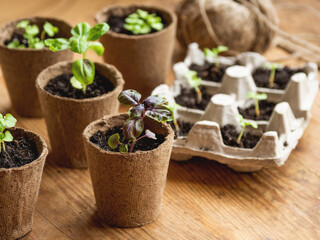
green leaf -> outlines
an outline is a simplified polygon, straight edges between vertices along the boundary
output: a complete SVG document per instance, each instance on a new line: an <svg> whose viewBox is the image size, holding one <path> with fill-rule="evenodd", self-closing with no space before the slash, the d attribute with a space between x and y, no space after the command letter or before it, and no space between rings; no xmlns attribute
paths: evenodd
<svg viewBox="0 0 320 240"><path fill-rule="evenodd" d="M74 62L72 66L72 72L74 76L82 85L87 85L85 86L92 84L93 81L95 76L95 68L94 64L91 60L87 59L79 59L75 61Z"/></svg>
<svg viewBox="0 0 320 240"><path fill-rule="evenodd" d="M121 144L119 147L119 151L122 153L128 153L128 145L124 144Z"/></svg>
<svg viewBox="0 0 320 240"><path fill-rule="evenodd" d="M103 45L99 42L90 42L89 45L88 49L90 49L96 52L98 56L104 55L103 54L105 49L104 49Z"/></svg>
<svg viewBox="0 0 320 240"><path fill-rule="evenodd" d="M89 30L88 41L93 41L97 40L107 32L110 28L108 24L106 23L101 23L94 26L94 27Z"/></svg>
<svg viewBox="0 0 320 240"><path fill-rule="evenodd" d="M266 93L262 93L260 94L256 94L256 99L259 100L266 100L267 98L267 94Z"/></svg>
<svg viewBox="0 0 320 240"><path fill-rule="evenodd" d="M6 135L2 132L0 132L0 145L3 140L5 136Z"/></svg>
<svg viewBox="0 0 320 240"><path fill-rule="evenodd" d="M4 118L4 124L5 126L10 128L15 126L15 125L17 121L11 114L6 114Z"/></svg>
<svg viewBox="0 0 320 240"><path fill-rule="evenodd" d="M48 39L44 41L46 46L48 46L50 50L54 52L64 50L68 48L69 48L70 44L68 39L62 38L56 38L54 39Z"/></svg>
<svg viewBox="0 0 320 240"><path fill-rule="evenodd" d="M204 51L205 56L208 57L216 57L216 54L208 48L205 48Z"/></svg>
<svg viewBox="0 0 320 240"><path fill-rule="evenodd" d="M197 78L197 74L196 71L191 71L191 70L187 72L185 76L187 79L190 85L195 88L196 87L197 87L201 85L202 79L198 77Z"/></svg>
<svg viewBox="0 0 320 240"><path fill-rule="evenodd" d="M164 23L153 23L151 26L152 28L158 31L162 30L164 25L162 24Z"/></svg>
<svg viewBox="0 0 320 240"><path fill-rule="evenodd" d="M28 25L25 29L25 33L24 35L26 39L27 37L27 39L35 36L40 33L38 26L36 25Z"/></svg>
<svg viewBox="0 0 320 240"><path fill-rule="evenodd" d="M130 118L126 120L123 126L123 131L124 137L128 140L132 140L138 138L141 134L144 128L144 123L142 118Z"/></svg>
<svg viewBox="0 0 320 240"><path fill-rule="evenodd" d="M13 137L9 131L6 131L4 134L4 138L2 140L6 142L10 142L13 141Z"/></svg>
<svg viewBox="0 0 320 240"><path fill-rule="evenodd" d="M81 82L80 82L73 76L70 80L71 85L75 88L78 89L83 89L83 86Z"/></svg>
<svg viewBox="0 0 320 240"><path fill-rule="evenodd" d="M36 43L32 46L36 49L41 49L45 47L45 46L44 42L41 41Z"/></svg>
<svg viewBox="0 0 320 240"><path fill-rule="evenodd" d="M6 46L11 49L18 48L20 47L20 41L19 40L15 40L11 42Z"/></svg>
<svg viewBox="0 0 320 240"><path fill-rule="evenodd" d="M76 37L83 37L84 35L86 38L89 34L89 32L91 28L89 24L85 22L83 22L78 24L71 30L71 34Z"/></svg>
<svg viewBox="0 0 320 240"><path fill-rule="evenodd" d="M137 105L139 102L141 98L141 94L135 90L129 89L130 90L125 90L120 93L118 97L118 101L123 104L126 105Z"/></svg>
<svg viewBox="0 0 320 240"><path fill-rule="evenodd" d="M145 19L147 18L148 14L148 12L140 9L136 9L138 10L136 11L140 18Z"/></svg>
<svg viewBox="0 0 320 240"><path fill-rule="evenodd" d="M224 46L219 46L216 48L218 53L224 52L228 51L228 47Z"/></svg>
<svg viewBox="0 0 320 240"><path fill-rule="evenodd" d="M116 134L111 135L108 140L108 144L111 149L115 149L121 142L120 141L120 136L117 132Z"/></svg>
<svg viewBox="0 0 320 240"><path fill-rule="evenodd" d="M70 47L71 51L81 54L85 52L88 49L89 45L89 44L86 37L84 36L80 36L82 37L72 37L70 38L71 42L70 43Z"/></svg>
<svg viewBox="0 0 320 240"><path fill-rule="evenodd" d="M57 33L58 33L59 30L58 27L53 26L51 23L47 22L45 22L44 26L43 24L43 29L48 35L48 36L52 37Z"/></svg>
<svg viewBox="0 0 320 240"><path fill-rule="evenodd" d="M29 25L30 21L28 20L24 20L20 21L17 25L18 28L25 28Z"/></svg>

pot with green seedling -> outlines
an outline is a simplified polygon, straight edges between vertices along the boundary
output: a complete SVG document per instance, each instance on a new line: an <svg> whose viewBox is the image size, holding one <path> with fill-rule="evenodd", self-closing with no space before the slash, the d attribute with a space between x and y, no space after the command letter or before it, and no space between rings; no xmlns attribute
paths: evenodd
<svg viewBox="0 0 320 240"><path fill-rule="evenodd" d="M91 122L105 115L117 113L119 105L117 97L122 90L124 82L121 74L114 66L102 63L94 62L87 58L87 53L90 49L98 55L102 55L104 51L104 47L97 40L108 31L109 27L106 23L98 24L92 27L87 23L78 23L71 31L72 36L68 39L63 38L49 39L44 41L51 51L62 51L68 49L83 56L79 59L72 62L61 62L51 66L40 73L37 79L36 85L47 126L52 149L53 160L59 165L74 168L87 168L87 164L81 134L85 127Z"/></svg>
<svg viewBox="0 0 320 240"><path fill-rule="evenodd" d="M19 115L27 117L41 117L42 113L40 107L35 86L35 81L38 74L45 68L57 62L72 60L73 55L71 51L67 50L55 53L49 50L44 44L45 39L49 38L70 37L71 26L64 21L54 18L33 17L12 21L0 27L0 62L5 81L7 86L13 107Z"/></svg>
<svg viewBox="0 0 320 240"><path fill-rule="evenodd" d="M174 47L176 26L176 17L174 13L167 9L160 7L140 5L131 5L129 6L111 6L104 9L96 15L96 19L97 23L106 22L110 25L110 31L101 38L101 42L108 50L104 55L104 60L109 63L114 64L120 71L123 75L126 81L125 88L135 88L145 96L149 95L154 88L165 81L170 66Z"/></svg>
<svg viewBox="0 0 320 240"><path fill-rule="evenodd" d="M16 120L10 113L4 116L0 113L0 180L1 184L0 191L0 200L1 204L0 211L0 239L16 239L22 237L32 230L33 222L33 215L38 196L43 169L46 157L48 153L47 145L41 137L36 134L23 129L15 127Z"/></svg>
<svg viewBox="0 0 320 240"><path fill-rule="evenodd" d="M155 220L159 213L161 208L161 201L164 189L174 135L172 128L164 122L172 121L173 117L173 112L166 99L156 96L150 96L141 102L141 95L137 92L133 90L125 90L119 95L118 100L123 104L131 106L128 114L119 114L107 116L92 123L84 130L83 134L84 142L96 201L98 216L109 224L124 227L135 227L147 224Z"/></svg>
<svg viewBox="0 0 320 240"><path fill-rule="evenodd" d="M228 47L224 46L219 46L216 48L211 48L213 49L206 48L204 49L204 53L206 57L213 58L214 60L215 65L218 69L220 67L219 54L224 52L228 51Z"/></svg>

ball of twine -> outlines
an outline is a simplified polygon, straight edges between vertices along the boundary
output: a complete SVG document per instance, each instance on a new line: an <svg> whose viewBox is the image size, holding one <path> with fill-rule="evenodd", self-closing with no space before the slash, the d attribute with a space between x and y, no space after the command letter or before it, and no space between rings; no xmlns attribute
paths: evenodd
<svg viewBox="0 0 320 240"><path fill-rule="evenodd" d="M247 51L264 52L271 44L276 34L272 29L245 5L242 1L236 0L185 0L177 7L178 22L177 37L183 48L187 48L188 44L196 41L202 49L206 47L212 48L221 45L229 46L229 54L236 54L239 52ZM258 9L266 18L269 21L277 26L278 21L275 10L270 0L245 0Z"/></svg>

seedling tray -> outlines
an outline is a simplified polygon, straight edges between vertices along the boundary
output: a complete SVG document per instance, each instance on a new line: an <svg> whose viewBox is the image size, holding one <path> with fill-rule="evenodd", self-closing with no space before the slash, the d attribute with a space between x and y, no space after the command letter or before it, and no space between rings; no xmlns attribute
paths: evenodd
<svg viewBox="0 0 320 240"><path fill-rule="evenodd" d="M255 69L268 63L262 55L256 53L249 52L233 57L219 57L220 62L228 63L230 67L226 70L221 83L202 81L202 85L206 87L208 92L212 94L212 98L204 111L180 106L176 108L176 118L194 124L187 136L179 137L173 143L172 160L185 161L196 156L214 160L227 165L234 170L248 172L260 170L264 167L270 167L283 165L297 144L309 122L311 115L310 110L318 91L317 64L309 62L299 68L304 71L293 75L285 90L262 88L257 88L252 77L252 73ZM250 91L268 94L268 100L276 103L273 113L268 121L256 121L258 129L249 128L245 130L254 133L262 132L262 136L256 146L251 149L227 146L223 143L220 128L228 124L234 125L240 132L240 125L236 118L238 111L237 107L242 107L251 103L246 99L246 93ZM184 61L174 65L176 79L172 86L160 85L152 93L166 97L172 104L175 96L179 95L182 87L189 87L188 83L184 76L192 63L201 64L204 60L204 56L196 44L190 44L187 56ZM211 58L206 61L213 61Z"/></svg>

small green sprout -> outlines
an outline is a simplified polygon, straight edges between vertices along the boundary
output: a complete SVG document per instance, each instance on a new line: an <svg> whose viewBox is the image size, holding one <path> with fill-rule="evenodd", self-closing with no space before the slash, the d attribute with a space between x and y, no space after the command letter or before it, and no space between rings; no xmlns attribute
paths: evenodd
<svg viewBox="0 0 320 240"><path fill-rule="evenodd" d="M145 34L150 33L153 29L157 31L159 31L163 29L164 25L163 25L161 17L158 16L154 13L150 14L146 11L139 9L138 8L136 12L131 14L125 19L126 24L125 22L124 28L129 31L136 35L139 34Z"/></svg>
<svg viewBox="0 0 320 240"><path fill-rule="evenodd" d="M36 37L40 32L40 31L37 25L30 25L30 21L28 20L21 20L17 25L18 28L21 28L25 30L23 37L27 40L28 44L28 47L34 49L41 49L45 47L44 41L46 34L51 37L53 37L59 31L58 27L53 26L51 23L47 22L44 23L42 33L41 31L40 38ZM15 39L6 46L9 48L25 48L25 44L21 44L19 40Z"/></svg>
<svg viewBox="0 0 320 240"><path fill-rule="evenodd" d="M191 70L187 72L185 76L187 79L189 83L195 90L197 94L198 98L198 102L201 102L202 100L202 94L200 89L199 88L200 84L201 86L202 79L198 77L197 78L197 74L196 71L193 71Z"/></svg>
<svg viewBox="0 0 320 240"><path fill-rule="evenodd" d="M11 114L7 114L3 117L2 113L1 115L0 113L0 152L2 151L1 149L3 149L4 153L6 151L5 146L5 142L9 142L13 141L13 137L9 131L5 131L6 128L9 128L14 127L17 121Z"/></svg>
<svg viewBox="0 0 320 240"><path fill-rule="evenodd" d="M237 139L237 143L239 144L241 143L241 139L244 133L245 129L247 126L251 126L256 129L257 128L258 128L257 124L254 122L249 121L245 121L242 115L239 114L236 116L240 123L240 125L242 128L242 129Z"/></svg>
<svg viewBox="0 0 320 240"><path fill-rule="evenodd" d="M220 53L228 51L228 47L224 46L219 46L216 48L211 48L213 49L206 48L204 49L204 53L206 57L213 57L215 60L215 65L216 67L220 67L220 63L218 59L218 57Z"/></svg>
<svg viewBox="0 0 320 240"><path fill-rule="evenodd" d="M275 86L274 85L275 74L278 67L280 67L280 64L276 63L271 63L266 66L269 68L270 68L269 86L271 87Z"/></svg>
<svg viewBox="0 0 320 240"><path fill-rule="evenodd" d="M246 94L246 98L249 99L253 99L255 103L255 109L257 117L259 117L260 114L259 103L260 100L265 100L267 99L267 95L266 93L262 93L260 94L256 92L249 92Z"/></svg>
<svg viewBox="0 0 320 240"><path fill-rule="evenodd" d="M73 77L69 80L74 88L83 90L83 93L86 93L87 86L93 83L95 75L95 66L93 62L86 57L86 52L90 49L96 52L100 56L103 54L105 49L101 43L96 41L109 30L109 25L105 23L98 24L91 28L89 24L85 22L76 25L71 31L72 37L69 39L61 38L49 39L45 40L45 45L49 47L49 51L50 50L54 52L69 49L75 53L82 54L82 59L75 60L72 66Z"/></svg>

